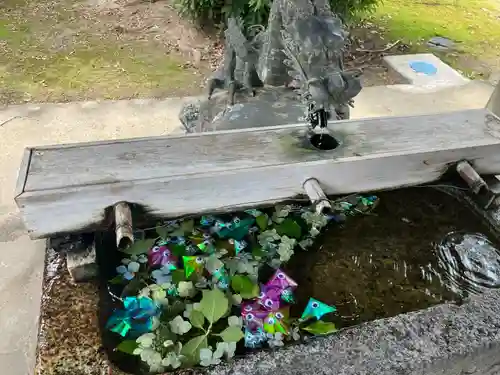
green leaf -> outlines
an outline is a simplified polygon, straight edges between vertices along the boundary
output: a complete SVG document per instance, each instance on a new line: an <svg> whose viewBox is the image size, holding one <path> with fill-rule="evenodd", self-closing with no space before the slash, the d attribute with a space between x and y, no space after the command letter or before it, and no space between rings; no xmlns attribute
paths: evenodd
<svg viewBox="0 0 500 375"><path fill-rule="evenodd" d="M256 259L264 258L267 254L266 250L265 252L261 247L256 247L252 249L252 256Z"/></svg>
<svg viewBox="0 0 500 375"><path fill-rule="evenodd" d="M179 284L179 282L184 281L186 281L185 272L183 269L177 269L173 271L172 272L172 280L175 284Z"/></svg>
<svg viewBox="0 0 500 375"><path fill-rule="evenodd" d="M158 235L159 236L163 239L165 240L169 235L169 232L167 226L159 226L155 228Z"/></svg>
<svg viewBox="0 0 500 375"><path fill-rule="evenodd" d="M337 331L337 329L334 323L321 321L322 320L319 320L315 322L306 327L302 328L304 330L315 335L324 335L332 333Z"/></svg>
<svg viewBox="0 0 500 375"><path fill-rule="evenodd" d="M276 227L277 233L282 236L285 235L291 238L293 238L300 239L302 230L299 224L297 223L293 220L289 218L287 219L286 219L280 224Z"/></svg>
<svg viewBox="0 0 500 375"><path fill-rule="evenodd" d="M132 355L135 349L138 348L138 343L134 340L124 340L117 346L116 350L119 351Z"/></svg>
<svg viewBox="0 0 500 375"><path fill-rule="evenodd" d="M189 316L189 319L192 325L197 328L203 328L203 326L205 318L202 312L197 310L192 310Z"/></svg>
<svg viewBox="0 0 500 375"><path fill-rule="evenodd" d="M258 296L259 292L259 286L253 283L248 276L240 275L236 275L232 277L231 282L232 289L239 294L245 299L249 299Z"/></svg>
<svg viewBox="0 0 500 375"><path fill-rule="evenodd" d="M181 228L184 233L192 233L194 229L194 224L195 224L193 219L188 220L184 221L181 224Z"/></svg>
<svg viewBox="0 0 500 375"><path fill-rule="evenodd" d="M189 341L183 346L181 350L181 354L192 359L197 363L199 360L199 354L200 350L208 347L207 336L205 335L195 337Z"/></svg>
<svg viewBox="0 0 500 375"><path fill-rule="evenodd" d="M263 214L257 217L256 218L256 222L261 231L267 230L269 218L267 214Z"/></svg>
<svg viewBox="0 0 500 375"><path fill-rule="evenodd" d="M223 292L218 289L212 290L203 290L203 296L200 302L200 310L209 322L209 323L213 323L219 320L227 311L229 306L229 302Z"/></svg>
<svg viewBox="0 0 500 375"><path fill-rule="evenodd" d="M108 281L110 284L117 285L124 283L124 279L122 275L118 275Z"/></svg>
<svg viewBox="0 0 500 375"><path fill-rule="evenodd" d="M122 291L121 296L121 297L132 296L136 296L140 290L144 287L144 282L138 277L133 278L128 284L126 284Z"/></svg>
<svg viewBox="0 0 500 375"><path fill-rule="evenodd" d="M144 253L145 253L152 247L155 242L155 239L147 239L145 240L137 241L129 247L124 249L119 250L130 255L138 255Z"/></svg>
<svg viewBox="0 0 500 375"><path fill-rule="evenodd" d="M241 327L237 326L231 326L229 327L228 327L219 334L219 335L224 341L225 342L237 342L241 340L244 336Z"/></svg>
<svg viewBox="0 0 500 375"><path fill-rule="evenodd" d="M186 255L186 246L184 245L176 244L174 245L169 245L169 247L172 251L172 253L178 257L182 257L182 256Z"/></svg>

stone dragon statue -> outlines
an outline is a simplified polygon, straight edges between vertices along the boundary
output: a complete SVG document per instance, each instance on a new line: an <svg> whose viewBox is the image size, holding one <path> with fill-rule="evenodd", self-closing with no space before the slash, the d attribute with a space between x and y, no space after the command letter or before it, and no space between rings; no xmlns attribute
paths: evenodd
<svg viewBox="0 0 500 375"><path fill-rule="evenodd" d="M225 33L225 44L224 61L209 81L208 100L204 107L210 106L215 89L227 89L225 108L220 108L223 113L231 112L231 107L235 106L235 97L238 92L246 92L250 98L257 96L268 87L276 87L296 93L295 101L300 102L304 110L305 117L313 127L317 125L326 126L327 119L349 119L349 107L353 104L353 99L361 90L360 71L344 71L343 57L344 49L347 43L347 34L344 30L342 22L331 10L328 0L273 0L267 28L256 26L245 28L239 18L230 18ZM206 111L197 106L189 105L181 111L180 118L187 130L193 129L192 125L186 124L204 117L205 122L221 117L221 112L207 119Z"/></svg>

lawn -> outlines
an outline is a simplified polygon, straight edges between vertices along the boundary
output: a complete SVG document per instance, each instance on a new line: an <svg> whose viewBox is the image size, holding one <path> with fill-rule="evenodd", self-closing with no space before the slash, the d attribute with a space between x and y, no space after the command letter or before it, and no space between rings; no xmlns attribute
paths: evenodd
<svg viewBox="0 0 500 375"><path fill-rule="evenodd" d="M69 0L36 1L32 0L5 0L0 6L0 105L30 101L36 102L96 99L100 98L111 99L136 97L175 96L200 92L200 81L206 72L185 64L186 60L178 53L155 40L156 35L149 32L139 33L116 31L114 25L123 23L123 15L114 9L98 12L82 3ZM108 14L119 14L113 18Z"/></svg>
<svg viewBox="0 0 500 375"><path fill-rule="evenodd" d="M416 52L426 50L425 44L432 36L442 36L454 40L456 44L456 51L443 55L444 59L466 71L473 71L480 68L495 70L500 68L500 2L496 0L383 0L371 18L375 23L383 28L388 36L394 40L399 39L411 45Z"/></svg>

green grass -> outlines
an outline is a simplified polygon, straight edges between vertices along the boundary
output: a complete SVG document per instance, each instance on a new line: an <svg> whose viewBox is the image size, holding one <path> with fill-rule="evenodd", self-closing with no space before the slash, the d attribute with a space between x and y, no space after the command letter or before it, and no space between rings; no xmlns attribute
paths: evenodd
<svg viewBox="0 0 500 375"><path fill-rule="evenodd" d="M441 36L449 38L457 42L457 51L476 59L495 65L500 65L500 1L496 0L383 0L373 15L374 21L385 29L390 38L394 40L399 39L414 46L415 50L421 50L423 45L433 36ZM448 56L451 62L457 63L457 56Z"/></svg>
<svg viewBox="0 0 500 375"><path fill-rule="evenodd" d="M21 0L9 0L8 5L0 4L0 103L14 103L26 101L61 101L103 98L110 99L184 94L196 81L193 70L182 67L184 60L179 56L167 54L158 46L146 41L139 40L119 41L115 38L101 35L93 29L79 29L77 33L71 33L70 42L54 48L53 44L63 32L65 27L72 27L71 18L75 14L61 7L42 9L34 8L32 2Z"/></svg>

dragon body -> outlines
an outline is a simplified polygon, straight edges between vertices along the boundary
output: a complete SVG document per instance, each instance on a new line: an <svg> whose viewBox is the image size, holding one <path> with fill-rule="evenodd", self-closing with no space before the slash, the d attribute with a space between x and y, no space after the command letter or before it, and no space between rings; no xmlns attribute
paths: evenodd
<svg viewBox="0 0 500 375"><path fill-rule="evenodd" d="M225 50L224 61L209 82L209 100L215 89L224 88L228 90L229 105L233 105L236 91L240 89L248 90L252 95L256 95L256 89L264 85L277 86L287 86L294 81L297 89L310 114L316 114L321 110L331 119L333 110L337 119L345 119L349 117L349 108L354 97L361 91L360 72L344 72L343 55L347 36L341 20L331 11L328 0L273 0L267 28L253 27L246 29L238 18L230 18L225 33Z"/></svg>

